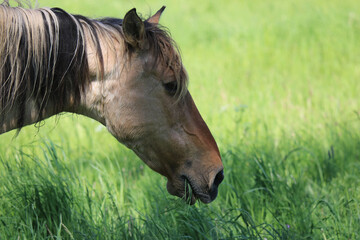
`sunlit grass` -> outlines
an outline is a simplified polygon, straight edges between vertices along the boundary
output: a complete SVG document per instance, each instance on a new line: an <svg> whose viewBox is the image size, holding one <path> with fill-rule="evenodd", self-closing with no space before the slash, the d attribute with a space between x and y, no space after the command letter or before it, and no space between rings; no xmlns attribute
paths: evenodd
<svg viewBox="0 0 360 240"><path fill-rule="evenodd" d="M356 0L330 1L321 0L313 1L227 1L223 2L205 1L168 2L135 0L122 2L110 1L60 1L40 1L40 6L58 6L70 11L93 17L110 16L122 18L129 8L136 7L145 17L164 5L168 6L160 22L168 27L181 49L185 66L190 75L190 90L203 116L218 142L225 167L225 180L220 186L218 199L209 205L199 203L191 207L167 193L165 179L147 168L133 153L122 146L98 123L82 117L68 114L47 120L41 128L25 127L15 139L15 131L0 136L0 239L50 239L58 237L66 239L291 239L360 239L360 99L360 5Z"/></svg>

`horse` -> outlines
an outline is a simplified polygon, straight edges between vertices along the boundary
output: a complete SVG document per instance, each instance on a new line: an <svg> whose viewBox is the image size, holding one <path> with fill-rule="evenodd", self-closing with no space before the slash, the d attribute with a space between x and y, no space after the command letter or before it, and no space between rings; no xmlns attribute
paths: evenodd
<svg viewBox="0 0 360 240"><path fill-rule="evenodd" d="M224 180L222 159L216 142L198 110L188 90L188 75L183 65L177 45L171 37L168 30L158 23L165 6L146 20L139 17L135 8L127 12L123 19L112 18L92 19L79 15L73 15L59 8L25 8L21 5L14 7L6 0L0 6L0 134L35 123L62 112L68 112L87 116L103 124L116 139L130 149L153 170L167 178L166 188L170 194L184 199L192 205L198 200L204 203L210 203L217 197L219 184Z"/></svg>

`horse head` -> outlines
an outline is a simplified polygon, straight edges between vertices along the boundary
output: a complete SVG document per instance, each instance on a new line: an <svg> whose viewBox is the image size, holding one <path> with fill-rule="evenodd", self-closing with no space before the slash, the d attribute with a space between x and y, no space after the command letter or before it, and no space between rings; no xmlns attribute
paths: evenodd
<svg viewBox="0 0 360 240"><path fill-rule="evenodd" d="M118 79L107 79L104 110L104 119L106 127L118 140L136 153L150 168L168 178L167 189L170 194L187 198L192 204L198 199L205 203L209 203L216 198L219 185L223 179L223 167L220 154L216 143L209 129L200 114L187 88L187 74L176 47L166 31L159 28L158 23L163 7L153 16L145 21L141 20L134 9L129 11L122 22L123 36L125 47L128 51L127 61L122 61L122 66L117 66L121 71ZM192 196L188 195L191 188Z"/></svg>

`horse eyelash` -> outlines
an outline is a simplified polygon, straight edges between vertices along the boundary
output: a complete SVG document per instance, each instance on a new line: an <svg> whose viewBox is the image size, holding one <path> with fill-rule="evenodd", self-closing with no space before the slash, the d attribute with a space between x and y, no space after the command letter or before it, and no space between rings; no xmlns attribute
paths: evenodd
<svg viewBox="0 0 360 240"><path fill-rule="evenodd" d="M171 95L172 96L174 96L176 94L178 87L177 81L171 81L173 82L164 83L163 85L167 93Z"/></svg>

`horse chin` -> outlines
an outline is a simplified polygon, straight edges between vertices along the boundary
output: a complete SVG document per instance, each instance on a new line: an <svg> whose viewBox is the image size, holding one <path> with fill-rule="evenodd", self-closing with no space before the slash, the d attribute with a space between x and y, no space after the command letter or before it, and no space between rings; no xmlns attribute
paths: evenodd
<svg viewBox="0 0 360 240"><path fill-rule="evenodd" d="M185 200L187 204L192 205L194 205L198 199L202 202L206 204L210 203L212 201L209 195L203 193L195 186L194 182L191 182L188 177L184 176L181 176L180 180L176 181L176 183L169 180L168 179L167 185L167 189L170 194L176 196Z"/></svg>
<svg viewBox="0 0 360 240"><path fill-rule="evenodd" d="M184 178L185 192L185 198L190 204L191 205L195 203L197 199L206 204L207 204L213 201L212 200L209 194L204 194L204 191L196 185L194 181L190 180L191 179L186 176L182 176L183 180Z"/></svg>
<svg viewBox="0 0 360 240"><path fill-rule="evenodd" d="M190 205L191 205L195 204L196 200L196 197L193 195L188 192L190 191L186 191L186 187L185 182L181 179L177 181L174 181L168 180L167 185L167 190L171 195L176 196L183 199Z"/></svg>

